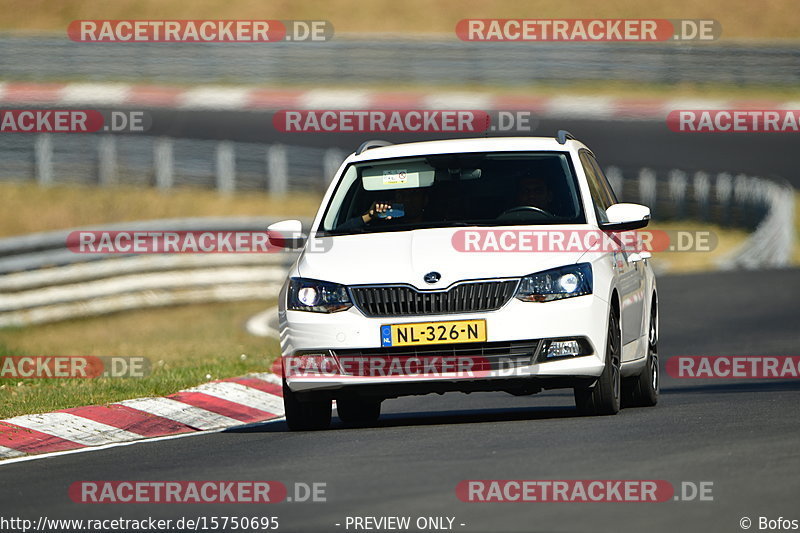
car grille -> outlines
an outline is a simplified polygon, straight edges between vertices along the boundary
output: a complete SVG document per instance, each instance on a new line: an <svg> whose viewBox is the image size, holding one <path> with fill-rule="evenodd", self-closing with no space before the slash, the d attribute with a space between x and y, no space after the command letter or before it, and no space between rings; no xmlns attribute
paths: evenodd
<svg viewBox="0 0 800 533"><path fill-rule="evenodd" d="M351 291L355 304L366 316L373 317L405 316L431 314L448 314L498 310L513 296L519 280L504 280L461 283L445 291L419 291L409 286L390 286L352 287Z"/></svg>
<svg viewBox="0 0 800 533"><path fill-rule="evenodd" d="M410 346L387 348L349 349L332 350L342 366L343 374L358 376L376 375L374 369L379 368L388 375L399 375L394 372L388 372L392 363L398 364L394 368L399 369L401 375L406 375L407 363L409 359L414 358L419 361L410 366L418 369L431 368L436 369L442 358L452 358L457 361L469 360L471 372L509 369L532 364L540 346L540 340L523 340L480 343L464 343L448 345L422 346ZM380 364L374 364L379 359Z"/></svg>

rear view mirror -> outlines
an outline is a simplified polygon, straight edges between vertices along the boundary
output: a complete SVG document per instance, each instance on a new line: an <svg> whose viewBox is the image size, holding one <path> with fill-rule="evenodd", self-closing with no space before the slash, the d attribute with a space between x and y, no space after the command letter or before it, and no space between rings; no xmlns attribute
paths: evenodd
<svg viewBox="0 0 800 533"><path fill-rule="evenodd" d="M305 242L305 237L302 231L302 223L298 220L285 220L271 224L267 229L270 244L278 247L292 249L301 248Z"/></svg>
<svg viewBox="0 0 800 533"><path fill-rule="evenodd" d="M600 228L605 231L625 231L639 229L645 227L649 223L650 217L650 209L643 205L628 203L619 203L611 206L605 211L608 218L608 222L603 222L599 224Z"/></svg>

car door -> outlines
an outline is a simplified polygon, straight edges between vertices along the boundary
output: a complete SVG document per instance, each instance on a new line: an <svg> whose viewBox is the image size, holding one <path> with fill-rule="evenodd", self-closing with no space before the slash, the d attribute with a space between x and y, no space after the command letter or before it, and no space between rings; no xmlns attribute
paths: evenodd
<svg viewBox="0 0 800 533"><path fill-rule="evenodd" d="M643 334L644 320L645 267L639 254L629 252L624 249L618 252L612 252L612 260L617 279L617 285L620 295L621 318L622 328L622 345L627 344L636 340ZM581 150L580 155L581 162L586 174L598 221L603 222L607 221L606 209L617 202L615 194L592 153L587 150Z"/></svg>

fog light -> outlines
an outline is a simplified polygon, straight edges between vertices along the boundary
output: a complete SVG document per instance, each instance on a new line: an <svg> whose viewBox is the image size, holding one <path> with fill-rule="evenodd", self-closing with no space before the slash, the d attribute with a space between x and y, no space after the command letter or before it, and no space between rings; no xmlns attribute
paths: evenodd
<svg viewBox="0 0 800 533"><path fill-rule="evenodd" d="M285 377L333 376L341 373L336 359L328 353L303 353L291 356L287 356L283 358L283 369Z"/></svg>
<svg viewBox="0 0 800 533"><path fill-rule="evenodd" d="M551 341L549 344L545 353L545 358L573 357L582 355L581 346L577 340L561 340L559 341Z"/></svg>

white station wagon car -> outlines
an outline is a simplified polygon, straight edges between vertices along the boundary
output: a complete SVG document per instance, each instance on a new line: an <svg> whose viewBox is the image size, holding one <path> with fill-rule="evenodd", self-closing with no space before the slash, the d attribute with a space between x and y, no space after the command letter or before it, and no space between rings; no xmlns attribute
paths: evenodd
<svg viewBox="0 0 800 533"><path fill-rule="evenodd" d="M573 388L577 408L587 414L616 414L622 405L655 406L659 391L657 291L648 251L626 245L621 238L648 224L651 212L644 206L619 202L591 151L563 129L556 138L526 137L457 139L392 145L381 141L368 141L346 159L330 185L304 244L285 235L301 232L300 221L283 221L269 227L282 246L304 247L280 294L279 312L283 370L283 393L288 426L295 431L328 428L335 399L339 418L347 425L368 425L379 419L382 400L401 396L448 392L503 391L519 396L557 388Z"/></svg>

